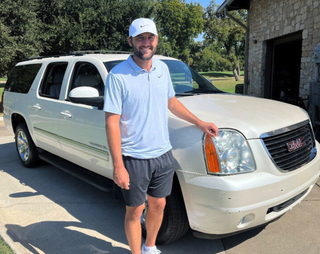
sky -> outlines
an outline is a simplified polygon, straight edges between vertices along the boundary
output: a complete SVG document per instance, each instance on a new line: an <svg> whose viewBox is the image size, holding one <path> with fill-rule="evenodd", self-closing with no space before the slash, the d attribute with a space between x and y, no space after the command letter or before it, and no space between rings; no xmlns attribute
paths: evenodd
<svg viewBox="0 0 320 254"><path fill-rule="evenodd" d="M184 0L188 3L194 2L195 3L200 3L201 6L205 8L208 7L211 1L212 0ZM193 40L197 41L202 41L203 39L203 35L201 34L200 33L198 37ZM224 1L225 0L215 0L215 2L217 5L221 5Z"/></svg>
<svg viewBox="0 0 320 254"><path fill-rule="evenodd" d="M210 4L211 0L184 0L188 3L194 2L195 3L201 3L199 4L203 7L207 7ZM225 0L215 0L215 2L217 5L221 5L224 1Z"/></svg>

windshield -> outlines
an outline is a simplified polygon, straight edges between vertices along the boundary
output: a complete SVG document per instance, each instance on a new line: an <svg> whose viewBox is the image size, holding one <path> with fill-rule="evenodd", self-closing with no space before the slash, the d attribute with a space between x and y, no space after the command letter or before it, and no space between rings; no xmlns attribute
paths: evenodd
<svg viewBox="0 0 320 254"><path fill-rule="evenodd" d="M205 93L221 93L223 92L212 85L212 83L181 61L175 60L166 60L160 59L165 63L166 63L169 69L171 78L176 95L181 95L183 96L192 94ZM109 73L113 67L123 61L121 59L116 61L112 61L104 63Z"/></svg>

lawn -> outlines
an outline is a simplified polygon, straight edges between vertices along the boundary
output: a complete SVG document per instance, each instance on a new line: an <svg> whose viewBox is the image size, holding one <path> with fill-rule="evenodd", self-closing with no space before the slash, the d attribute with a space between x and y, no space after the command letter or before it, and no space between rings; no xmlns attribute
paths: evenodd
<svg viewBox="0 0 320 254"><path fill-rule="evenodd" d="M210 78L230 78L234 77L234 76L232 71L228 71L220 72L213 71L209 72L198 72L201 74ZM240 74L242 76L244 75L244 71L241 71Z"/></svg>
<svg viewBox="0 0 320 254"><path fill-rule="evenodd" d="M0 253L3 254L14 254L14 253L10 248L3 240L0 236Z"/></svg>
<svg viewBox="0 0 320 254"><path fill-rule="evenodd" d="M243 72L239 73L241 74L240 81L235 81L232 71L228 72L201 72L202 75L206 78L211 80L214 86L223 91L231 93L235 93L235 86L238 84L243 84L244 81Z"/></svg>

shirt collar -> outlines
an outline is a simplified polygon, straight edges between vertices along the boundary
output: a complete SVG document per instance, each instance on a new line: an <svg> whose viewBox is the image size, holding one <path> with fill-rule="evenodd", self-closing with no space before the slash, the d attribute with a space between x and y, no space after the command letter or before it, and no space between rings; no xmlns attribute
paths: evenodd
<svg viewBox="0 0 320 254"><path fill-rule="evenodd" d="M127 60L129 64L134 70L134 71L139 72L141 72L146 71L140 67L135 63L133 59L133 55L130 55ZM152 66L150 70L150 72L154 71L156 69L157 65L157 64L154 58L151 60L153 60L152 62Z"/></svg>

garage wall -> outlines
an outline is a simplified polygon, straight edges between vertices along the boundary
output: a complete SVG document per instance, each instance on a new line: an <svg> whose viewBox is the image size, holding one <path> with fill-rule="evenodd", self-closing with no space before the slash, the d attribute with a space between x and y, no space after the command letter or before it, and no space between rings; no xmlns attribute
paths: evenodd
<svg viewBox="0 0 320 254"><path fill-rule="evenodd" d="M309 82L314 79L314 66L312 53L316 46L320 44L320 0L251 0L250 5L250 9L248 15L248 20L250 29L249 40L249 48L248 77L249 79L248 94L260 97L264 97L264 92L266 52L266 41L297 32L302 32L302 51L299 96L306 97L309 93Z"/></svg>

